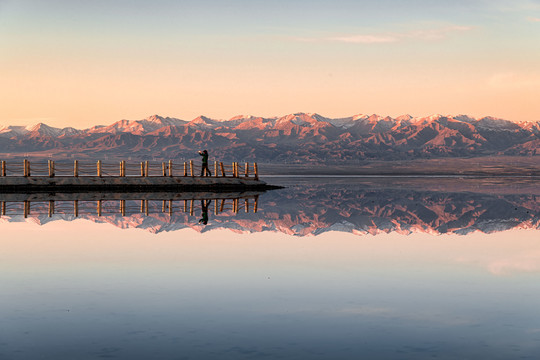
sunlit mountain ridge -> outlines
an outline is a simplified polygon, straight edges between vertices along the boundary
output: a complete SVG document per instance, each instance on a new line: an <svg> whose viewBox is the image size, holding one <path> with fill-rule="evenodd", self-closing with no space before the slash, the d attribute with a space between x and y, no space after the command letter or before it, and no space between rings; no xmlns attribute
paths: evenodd
<svg viewBox="0 0 540 360"><path fill-rule="evenodd" d="M87 129L55 128L42 123L30 126L8 126L0 128L0 153L12 155L27 154L38 156L53 155L60 157L74 157L126 156L164 158L192 157L194 150L208 148L217 159L240 159L248 161L269 161L304 162L321 161L344 162L361 158L386 160L445 157L492 156L503 155L536 156L540 147L540 122L515 122L492 117L475 118L465 115L433 115L425 117L415 117L404 115L394 118L387 116L358 114L349 117L333 119L314 113L296 113L278 117L267 118L241 114L228 120L215 120L202 115L190 121L156 115L140 120L122 120L109 125L98 125Z"/></svg>

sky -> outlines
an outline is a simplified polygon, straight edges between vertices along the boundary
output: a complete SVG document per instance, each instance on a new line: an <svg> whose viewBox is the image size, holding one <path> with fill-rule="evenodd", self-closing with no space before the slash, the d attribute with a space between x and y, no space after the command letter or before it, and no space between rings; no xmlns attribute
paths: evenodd
<svg viewBox="0 0 540 360"><path fill-rule="evenodd" d="M466 114L478 117L489 115L515 121L540 121L540 0L380 0L376 1L356 0L177 0L92 0L0 0L0 125L28 125L44 122L52 126L84 128L99 124L107 124L123 119L141 119L153 114L190 120L202 114L212 118L225 119L241 114L271 117L297 112L317 113L334 118L360 114L427 116L433 114Z"/></svg>

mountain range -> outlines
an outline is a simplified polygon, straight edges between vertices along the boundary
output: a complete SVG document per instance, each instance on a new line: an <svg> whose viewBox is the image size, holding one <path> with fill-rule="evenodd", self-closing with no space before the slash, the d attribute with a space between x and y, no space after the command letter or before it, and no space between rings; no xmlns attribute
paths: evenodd
<svg viewBox="0 0 540 360"><path fill-rule="evenodd" d="M106 126L100 125L81 130L70 127L57 128L41 123L31 126L8 126L0 128L0 154L11 156L64 157L93 158L130 156L142 159L154 158L161 159L194 158L197 150L207 148L215 159L226 160L292 163L296 162L309 163L329 162L342 163L367 159L394 160L426 158L490 156L504 155L531 156L539 155L540 141L540 122L516 122L490 117L475 118L465 115L434 115L426 117L415 117L404 115L396 117L360 114L344 118L329 118L313 113L297 113L279 117L267 118L241 114L228 120L218 120L200 116L190 121L156 115L140 120L122 120Z"/></svg>

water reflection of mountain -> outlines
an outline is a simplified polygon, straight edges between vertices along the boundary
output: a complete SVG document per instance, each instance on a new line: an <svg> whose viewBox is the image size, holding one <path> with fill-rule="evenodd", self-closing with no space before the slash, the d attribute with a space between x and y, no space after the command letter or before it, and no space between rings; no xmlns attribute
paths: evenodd
<svg viewBox="0 0 540 360"><path fill-rule="evenodd" d="M153 232L172 231L189 227L202 232L214 229L228 229L238 232L276 231L298 236L315 235L330 231L348 232L358 234L373 234L385 232L411 233L416 232L466 234L475 231L494 232L515 228L529 228L538 229L540 225L540 194L534 180L468 179L446 178L424 179L391 179L387 178L367 179L338 179L274 178L271 182L287 188L260 194L233 194L219 199L210 194L200 194L193 196L182 194L132 194L127 198L121 194L109 194L106 198L95 195L90 199L79 193L79 217L102 223L109 223L122 228L138 228ZM41 193L41 198L26 198L32 205L27 217L33 221L42 224L60 219L70 221L78 218L68 209L73 208L74 194L68 199L56 196L51 213L51 200ZM12 210L3 212L1 221L28 221L22 214L25 195L20 195L17 202L6 202ZM208 223L200 222L206 206ZM97 205L100 198L102 208L98 214ZM82 211L85 205L88 211Z"/></svg>

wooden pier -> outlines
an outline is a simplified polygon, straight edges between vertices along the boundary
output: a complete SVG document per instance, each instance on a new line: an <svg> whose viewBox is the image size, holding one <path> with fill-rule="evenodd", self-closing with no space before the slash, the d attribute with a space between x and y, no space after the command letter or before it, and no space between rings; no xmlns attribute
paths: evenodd
<svg viewBox="0 0 540 360"><path fill-rule="evenodd" d="M202 176L202 166L196 164L192 161L176 163L171 160L164 162L152 162L148 161L129 163L123 160L116 162L99 160L95 162L74 160L73 162L48 160L44 161L32 161L25 159L19 162L0 161L0 192L20 191L22 188L26 191L94 191L158 191L162 190L173 191L202 191L206 190L221 191L256 189L267 189L274 188L259 179L259 171L257 163L243 163L233 162L229 164L216 161L209 165L211 174L206 173Z"/></svg>

